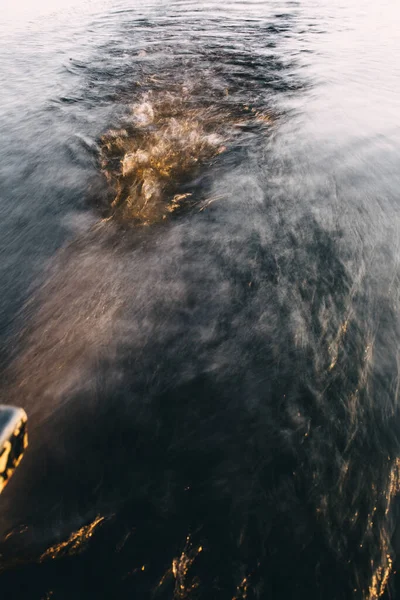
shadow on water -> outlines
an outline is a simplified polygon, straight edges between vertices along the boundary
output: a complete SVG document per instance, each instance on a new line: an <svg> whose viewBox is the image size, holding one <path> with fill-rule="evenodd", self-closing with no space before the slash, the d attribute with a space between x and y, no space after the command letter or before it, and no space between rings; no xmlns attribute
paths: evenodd
<svg viewBox="0 0 400 600"><path fill-rule="evenodd" d="M366 332L362 324L369 303L348 275L329 234L310 219L299 221L296 238L307 237L305 244L282 242L282 235L263 242L254 217L267 216L262 204L247 224L248 243L235 242L233 229L227 232L232 245L227 256L226 239L219 241L219 209L163 233L164 259L153 245L121 250L125 243L106 230L65 250L52 279L46 284L20 367L26 378L17 387L33 417L32 447L4 505L5 517L24 515L24 521L2 544L3 560L28 560L43 555L42 560L4 573L1 579L19 595L38 599L51 589L59 598L112 596L228 598L293 597L297 594L336 598L354 597L351 586L382 585L390 549L391 522L387 513L398 484L396 415L386 375L369 364L373 352L381 356L390 339L394 316L390 307L379 305L385 319L376 332ZM68 540L70 532L99 515L105 517L91 535L46 552L50 539ZM207 230L208 243L192 251ZM328 273L326 279L312 278L312 271ZM294 275L300 272L308 276L301 282ZM372 400L376 394L382 401L378 407Z"/></svg>
<svg viewBox="0 0 400 600"><path fill-rule="evenodd" d="M31 448L1 501L1 586L10 598L154 598L238 600L268 598L376 599L384 592L393 563L393 500L400 484L398 424L398 298L386 292L399 284L396 268L379 285L365 255L350 259L352 243L338 213L336 229L319 222L300 195L297 205L273 188L270 171L283 166L274 161L274 143L283 113L276 110L279 95L301 90L305 85L286 74L283 65L244 55L206 49L184 58L176 51L163 51L161 85L156 81L157 52L141 54L140 78L118 90L117 117L98 134L118 153L109 181L124 192L100 197L97 207L109 209L110 200L129 207L120 216L94 223L57 253L20 318L19 351L4 376L2 395L10 402L23 403L31 420ZM162 172L139 143L157 147L165 140L171 117L181 138L177 146L162 146L166 153L182 156L189 139L195 144L193 154L206 150L199 167L181 170L168 158ZM143 228L144 205L168 197L166 204L183 192L199 200L170 219L158 218ZM168 91L168 117L157 117L162 86L177 69L174 96ZM154 183L156 191L146 196L144 170ZM122 136L110 136L126 119L131 120ZM209 85L190 88L196 74ZM107 104L114 83L110 81L101 100ZM140 209L129 226L130 209L138 204ZM272 128L259 116L276 115ZM382 249L375 251L382 261L393 262ZM338 190L324 190L330 203ZM170 173L175 179L171 188L165 181ZM124 174L125 157L132 161ZM271 36L286 30L276 26ZM88 146L94 156L98 145Z"/></svg>

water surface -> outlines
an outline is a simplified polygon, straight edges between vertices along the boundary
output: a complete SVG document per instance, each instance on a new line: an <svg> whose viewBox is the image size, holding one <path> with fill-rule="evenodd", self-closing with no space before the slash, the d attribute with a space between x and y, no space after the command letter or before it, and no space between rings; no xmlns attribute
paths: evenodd
<svg viewBox="0 0 400 600"><path fill-rule="evenodd" d="M374 599L396 591L396 497L399 487L399 293L400 85L397 3L319 1L134 3L98 0L81 4L14 4L0 25L0 327L1 401L22 405L30 416L30 449L0 500L1 585L11 598L38 599L97 598L254 599L275 598Z"/></svg>

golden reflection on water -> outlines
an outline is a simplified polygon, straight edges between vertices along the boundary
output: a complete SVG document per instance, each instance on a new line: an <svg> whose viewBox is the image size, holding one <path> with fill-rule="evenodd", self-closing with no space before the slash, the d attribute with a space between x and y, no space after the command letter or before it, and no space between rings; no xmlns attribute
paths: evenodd
<svg viewBox="0 0 400 600"><path fill-rule="evenodd" d="M175 582L174 599L178 600L182 600L185 598L189 598L192 591L198 588L200 582L195 578L190 580L188 576L191 567L195 559L203 550L202 546L194 548L191 543L190 536L187 536L185 547L179 558L174 558L172 562L172 572L175 578Z"/></svg>
<svg viewBox="0 0 400 600"><path fill-rule="evenodd" d="M390 535L386 529L382 529L379 533L380 541L380 546L382 549L382 554L380 560L380 564L376 565L371 559L372 576L371 583L365 596L366 600L377 600L384 595L393 567L393 559L391 555L391 550ZM392 467L389 477L388 487L384 497L385 513L387 516L390 511L393 499L400 491L400 458L396 458ZM377 510L375 505L368 517L368 529L372 530L376 522L374 522ZM372 487L372 495L378 500L378 492L374 484Z"/></svg>
<svg viewBox="0 0 400 600"><path fill-rule="evenodd" d="M59 543L48 548L39 558L39 562L42 562L48 559L56 559L67 556L71 556L79 553L84 550L95 530L105 521L105 517L98 516L93 522L83 527L71 534L68 540Z"/></svg>
<svg viewBox="0 0 400 600"><path fill-rule="evenodd" d="M388 553L386 556L387 560L386 564L377 568L373 576L371 585L369 589L369 593L368 600L376 600L381 597L384 593L392 570L393 563L390 555Z"/></svg>
<svg viewBox="0 0 400 600"><path fill-rule="evenodd" d="M367 390L370 384L371 367L373 359L375 340L374 332L369 332L366 337L364 348L358 371L357 384L349 395L346 402L347 424L348 430L346 444L342 457L342 463L338 480L336 501L341 505L339 511L350 524L350 529L354 531L365 526L359 545L360 552L368 552L373 538L379 539L379 555L371 556L369 561L370 573L369 581L364 589L354 589L355 594L361 592L363 600L377 600L384 595L393 569L393 562L390 526L390 514L394 497L400 492L400 458L388 456L388 460L392 465L387 477L383 480L381 486L371 482L369 507L366 515L361 514L359 507L349 505L348 489L354 474L351 457L355 440L366 411L372 410L363 392ZM328 374L340 367L339 358L341 347L344 343L354 316L350 308L329 345L330 361L328 369ZM329 497L323 496L317 509L317 513L322 516L322 520L329 520L330 502ZM368 393L368 399L372 395Z"/></svg>
<svg viewBox="0 0 400 600"><path fill-rule="evenodd" d="M197 100L189 85L175 87L172 91L152 90L147 92L132 106L124 127L108 131L101 139L101 168L115 195L110 207L112 214L136 224L147 225L167 218L169 214L196 202L190 192L182 192L182 187L194 178L199 168L227 150L227 144L231 143L247 123L256 122L261 128L271 123L271 116L246 106L234 110L217 102L213 104Z"/></svg>
<svg viewBox="0 0 400 600"><path fill-rule="evenodd" d="M236 593L232 600L246 600L247 596L249 583L248 578L249 577L244 577L240 583L237 587Z"/></svg>
<svg viewBox="0 0 400 600"><path fill-rule="evenodd" d="M171 567L163 574L157 586L157 589L161 588L168 579L173 576L175 580L175 586L173 596L174 600L182 600L189 599L194 591L198 589L200 582L196 577L190 578L190 570L195 560L203 550L202 546L193 547L190 535L188 535L186 539L185 546L180 556L173 559Z"/></svg>

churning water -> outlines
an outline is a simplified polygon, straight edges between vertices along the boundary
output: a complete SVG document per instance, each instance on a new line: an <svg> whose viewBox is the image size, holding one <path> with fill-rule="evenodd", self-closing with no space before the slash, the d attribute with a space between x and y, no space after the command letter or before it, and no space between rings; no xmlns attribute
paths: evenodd
<svg viewBox="0 0 400 600"><path fill-rule="evenodd" d="M399 371L400 367L400 126L399 9L396 1L326 0L221 2L96 0L88 3L6 6L0 27L0 401L24 406L30 418L30 446L23 463L0 499L0 585L6 599L43 600L155 599L202 600L375 599L396 596L396 571L400 557L396 497L400 487Z"/></svg>

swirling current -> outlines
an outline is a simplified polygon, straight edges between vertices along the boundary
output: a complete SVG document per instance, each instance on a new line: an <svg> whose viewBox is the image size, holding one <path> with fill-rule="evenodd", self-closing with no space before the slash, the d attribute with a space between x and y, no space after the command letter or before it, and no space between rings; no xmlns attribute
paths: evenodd
<svg viewBox="0 0 400 600"><path fill-rule="evenodd" d="M0 25L0 402L24 407L29 417L30 444L24 459L0 499L0 591L9 600L97 600L101 599L176 600L373 600L398 597L400 456L399 388L400 294L399 231L400 92L398 7L395 1L287 0L228 2L94 0L53 5L22 0L9 6Z"/></svg>

